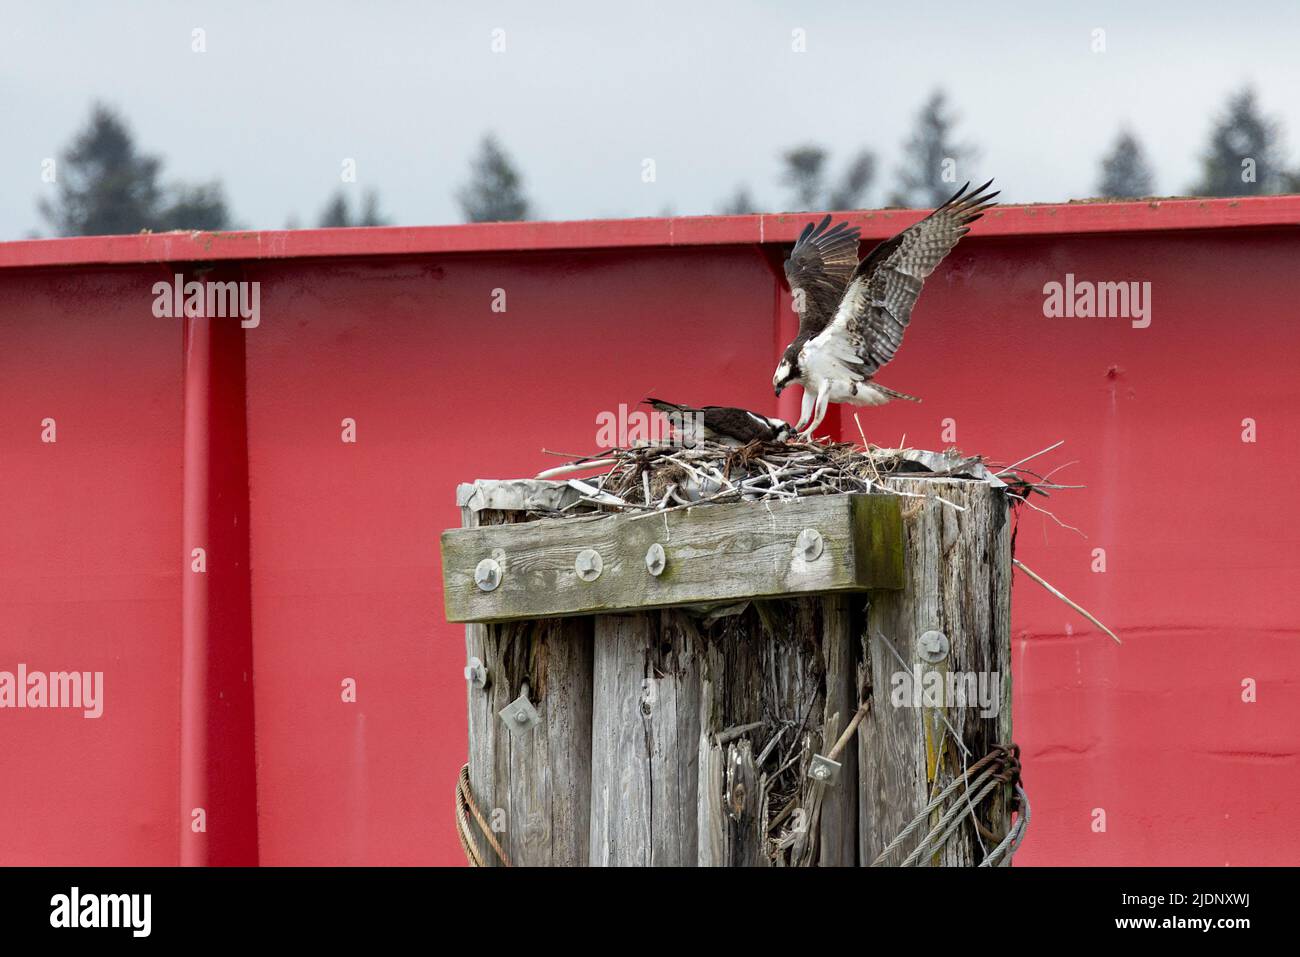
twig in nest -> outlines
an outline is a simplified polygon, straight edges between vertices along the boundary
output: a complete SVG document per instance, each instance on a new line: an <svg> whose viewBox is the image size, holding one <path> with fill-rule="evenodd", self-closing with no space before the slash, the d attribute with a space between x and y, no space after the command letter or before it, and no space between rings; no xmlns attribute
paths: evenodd
<svg viewBox="0 0 1300 957"><path fill-rule="evenodd" d="M897 449L830 441L753 442L739 448L705 440L690 447L674 445L648 445L604 450L542 473L541 478L556 476L562 481L573 473L594 472L571 486L582 494L584 503L600 510L629 513L665 512L704 504L783 500L812 495L890 493L917 499L916 493L886 487L886 478L974 476L982 474L982 459L949 454L937 468L917 467L916 459L906 458L905 435ZM1020 479L1007 490L1017 500L1058 485ZM963 506L937 495L942 505L960 512ZM866 434L855 416L863 443Z"/></svg>
<svg viewBox="0 0 1300 957"><path fill-rule="evenodd" d="M619 497L576 479L570 479L567 484L585 497L596 503L617 506L625 506L629 504Z"/></svg>
<svg viewBox="0 0 1300 957"><path fill-rule="evenodd" d="M864 431L862 427L857 413L855 412L853 415L862 443L863 448L867 450L868 444L866 441Z"/></svg>
<svg viewBox="0 0 1300 957"><path fill-rule="evenodd" d="M1064 440L1060 440L1052 445L1028 456L1002 469L996 474L1000 476L1035 458L1055 449L1064 444Z"/></svg>
<svg viewBox="0 0 1300 957"><path fill-rule="evenodd" d="M537 474L535 478L540 480L606 466L613 464L616 460L611 458L571 463L545 470Z"/></svg>
<svg viewBox="0 0 1300 957"><path fill-rule="evenodd" d="M1042 482L1050 480L1053 475L1067 467L1077 464L1079 460L1072 460L1057 466L1041 477Z"/></svg>
<svg viewBox="0 0 1300 957"><path fill-rule="evenodd" d="M1063 522L1048 510L1042 508L1029 501L1027 496L1022 496L1012 493L1008 493L1010 497L1018 500L1027 505L1034 510L1046 515L1063 528L1074 531L1087 540L1087 535L1079 529L1075 527Z"/></svg>

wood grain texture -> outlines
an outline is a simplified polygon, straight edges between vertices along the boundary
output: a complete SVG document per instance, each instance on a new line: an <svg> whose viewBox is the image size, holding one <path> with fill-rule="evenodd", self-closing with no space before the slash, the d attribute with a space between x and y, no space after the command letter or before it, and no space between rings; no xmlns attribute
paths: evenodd
<svg viewBox="0 0 1300 957"><path fill-rule="evenodd" d="M483 809L505 823L501 839L516 864L631 866L828 866L866 864L963 765L963 755L943 719L956 728L973 761L1010 736L1009 627L1010 550L1006 500L984 482L899 478L898 489L929 498L905 498L894 514L908 566L898 589L744 601L720 617L681 608L467 625L467 648L489 668L488 687L469 691L471 787ZM998 674L996 714L981 717L979 705L901 706L892 700L896 676L921 661L916 641L925 630L943 631L953 644L947 660L921 670ZM975 864L1009 824L1008 793L1004 789L979 808L984 834L967 823L943 852L922 863ZM863 699L871 703L858 734L838 757L844 767L835 787L813 781L806 775L814 753L827 754ZM535 731L512 735L497 715L526 681L543 720ZM525 536L525 513L479 508L464 521Z"/></svg>
<svg viewBox="0 0 1300 957"><path fill-rule="evenodd" d="M889 485L928 498L907 500L902 513L907 565L906 581L901 591L873 593L868 610L861 658L871 689L871 706L858 737L860 773L860 860L868 865L938 791L999 742L1010 742L1010 535L1008 502L1003 494L985 483L951 479L894 479ZM900 705L892 699L904 673L915 675L915 670L960 673L997 679L996 714L982 717L979 703L960 706L946 700L941 707L914 706L914 698ZM967 821L941 854L922 862L955 866L976 864L1009 827L1005 788L997 802L978 808L988 834L982 835ZM952 648L944 661L932 666L918 654L918 637L932 629L947 635ZM910 841L886 863L899 863L916 842ZM966 756L944 722L944 717L965 743ZM938 501L939 497L962 508L961 512Z"/></svg>
<svg viewBox="0 0 1300 957"><path fill-rule="evenodd" d="M448 530L441 537L446 614L450 621L506 621L673 607L757 598L900 587L903 573L898 498L885 495L810 496L796 501L708 505L672 512L636 515L605 514ZM499 586L487 593L475 586L474 570L481 559L495 557L505 570ZM595 581L582 581L575 572L575 559L583 549L595 549L603 560L603 571ZM817 529L825 543L821 555L808 561L795 546L797 535L806 528ZM664 546L667 566L659 577L648 574L643 558L654 542Z"/></svg>
<svg viewBox="0 0 1300 957"><path fill-rule="evenodd" d="M701 780L699 803L699 832L708 842L702 840L696 862L705 866L759 866L766 863L762 815L765 806L758 791L754 756L770 735L766 722L760 729L721 737L731 729L740 729L764 721L763 649L773 641L765 635L757 610L751 609L712 625L700 662L702 719L699 762L709 771ZM779 678L770 684L784 684Z"/></svg>
<svg viewBox="0 0 1300 957"><path fill-rule="evenodd" d="M856 755L848 754L849 774L832 790L805 778L811 756L834 740L825 723L842 729L855 678L846 599L833 597L756 603L741 613L705 623L676 610L596 618L593 681L591 864L625 866L657 865L765 866L773 862L804 865L853 863L856 859ZM771 821L783 811L784 845L774 848Z"/></svg>
<svg viewBox="0 0 1300 957"><path fill-rule="evenodd" d="M471 790L483 813L503 829L496 834L514 865L575 866L587 863L590 804L592 626L588 618L466 626L467 657L478 657L487 668L488 680L485 688L468 687L469 760ZM523 682L529 683L530 697L541 716L539 725L528 731L511 733L497 713L519 695ZM463 522L505 523L520 520L521 513L462 510ZM495 867L497 860L481 840L485 860Z"/></svg>
<svg viewBox="0 0 1300 957"><path fill-rule="evenodd" d="M836 597L757 602L742 615L726 619L711 629L703 664L700 818L700 864L707 866L811 865L819 860L823 787L805 777L812 755L826 747L823 723L827 710L827 632L837 635L830 647L850 647L847 634L839 634L839 613L853 598ZM836 795L832 803L845 799L854 808L856 780L848 780L845 796ZM845 827L853 826L842 818L836 819ZM842 833L832 839L839 845Z"/></svg>
<svg viewBox="0 0 1300 957"><path fill-rule="evenodd" d="M858 671L856 657L857 637L852 628L849 596L836 596L823 599L821 648L825 674L825 700L823 722L823 754L829 751L858 709L859 703ZM858 785L856 743L850 740L837 760L843 765L837 785L822 788L818 863L822 866L853 866L857 863Z"/></svg>
<svg viewBox="0 0 1300 957"><path fill-rule="evenodd" d="M591 864L603 866L679 866L695 864L697 852L696 826L697 762L700 721L699 634L686 618L670 612L595 617L595 638L591 780L592 807L590 845Z"/></svg>

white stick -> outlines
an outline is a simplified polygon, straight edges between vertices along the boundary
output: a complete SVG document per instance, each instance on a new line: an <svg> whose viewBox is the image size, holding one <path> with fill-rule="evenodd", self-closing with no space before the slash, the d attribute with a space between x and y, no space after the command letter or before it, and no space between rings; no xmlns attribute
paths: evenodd
<svg viewBox="0 0 1300 957"><path fill-rule="evenodd" d="M610 458L577 463L567 464L542 471L534 477L539 480L605 466L614 464L617 460Z"/></svg>
<svg viewBox="0 0 1300 957"><path fill-rule="evenodd" d="M630 505L625 500L611 493L603 491L587 483L582 482L576 479L570 479L567 484L572 488L596 503L609 505L624 506Z"/></svg>
<svg viewBox="0 0 1300 957"><path fill-rule="evenodd" d="M1000 476L1025 463L1039 456L1055 449L1064 444L1064 440L1061 440L1048 447L1030 455L1010 465L1003 468L996 474Z"/></svg>

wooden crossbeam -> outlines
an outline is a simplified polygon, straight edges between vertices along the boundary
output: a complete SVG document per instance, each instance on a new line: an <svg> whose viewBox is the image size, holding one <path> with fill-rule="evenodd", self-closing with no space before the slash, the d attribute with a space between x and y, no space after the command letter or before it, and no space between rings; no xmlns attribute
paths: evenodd
<svg viewBox="0 0 1300 957"><path fill-rule="evenodd" d="M598 514L445 531L441 537L445 608L449 622L492 622L729 603L747 599L899 588L903 586L903 545L899 497L891 495L846 494L804 497L797 500L706 505L664 513ZM646 554L657 543L664 550L663 572L654 576L647 567ZM481 588L475 571L484 560L496 561L495 574L486 577L491 590ZM591 565L599 564L600 574L593 579ZM599 556L599 563L590 561L590 551Z"/></svg>

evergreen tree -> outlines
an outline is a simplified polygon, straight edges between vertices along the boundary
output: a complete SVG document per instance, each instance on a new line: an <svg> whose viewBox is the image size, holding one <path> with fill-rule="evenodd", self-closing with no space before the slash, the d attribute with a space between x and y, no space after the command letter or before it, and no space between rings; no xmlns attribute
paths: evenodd
<svg viewBox="0 0 1300 957"><path fill-rule="evenodd" d="M827 152L819 146L807 145L788 150L782 157L785 167L781 181L793 191L793 211L805 211L820 208L823 191L823 178Z"/></svg>
<svg viewBox="0 0 1300 957"><path fill-rule="evenodd" d="M1233 95L1212 128L1206 150L1202 155L1202 178L1192 189L1193 195L1214 196L1243 196L1278 192L1286 186L1282 164L1281 132L1278 123L1262 114L1253 89L1246 88Z"/></svg>
<svg viewBox="0 0 1300 957"><path fill-rule="evenodd" d="M846 171L838 187L832 190L828 196L826 208L832 210L847 210L859 208L863 205L865 194L875 176L875 158L870 152L863 150L856 156Z"/></svg>
<svg viewBox="0 0 1300 957"><path fill-rule="evenodd" d="M471 161L471 179L459 192L457 197L467 222L499 222L528 220L531 209L522 189L522 178L493 135L489 134L483 139L478 156Z"/></svg>
<svg viewBox="0 0 1300 957"><path fill-rule="evenodd" d="M786 151L782 157L783 165L782 182L792 190L792 211L855 209L859 207L874 177L875 169L875 157L868 151L860 151L854 158L837 184L832 186L826 183L829 154L824 148L814 145L806 145Z"/></svg>
<svg viewBox="0 0 1300 957"><path fill-rule="evenodd" d="M231 228L231 219L220 183L213 182L208 184L190 185L179 185L174 188L174 196L170 205L161 211L159 228L163 230L193 230L216 231Z"/></svg>
<svg viewBox="0 0 1300 957"><path fill-rule="evenodd" d="M1102 161L1102 174L1097 190L1097 196L1112 198L1131 198L1154 195L1154 178L1140 145L1134 135L1126 130L1119 134L1111 151Z"/></svg>
<svg viewBox="0 0 1300 957"><path fill-rule="evenodd" d="M319 217L317 225L321 228L332 228L347 227L352 225L346 195L340 188L331 198Z"/></svg>
<svg viewBox="0 0 1300 957"><path fill-rule="evenodd" d="M160 199L159 174L160 160L137 152L130 130L116 113L102 104L95 104L89 121L62 156L57 169L58 192L56 201L42 200L39 206L41 214L59 235L66 236L134 233L154 226Z"/></svg>
<svg viewBox="0 0 1300 957"><path fill-rule="evenodd" d="M371 190L366 192L363 197L361 214L358 225L363 226L384 226L391 224L380 212L378 197L375 191Z"/></svg>
<svg viewBox="0 0 1300 957"><path fill-rule="evenodd" d="M325 228L371 226L384 226L389 224L379 211L379 203L377 193L371 189L363 195L361 209L358 215L353 215L345 190L340 188L331 198L318 219L318 227Z"/></svg>
<svg viewBox="0 0 1300 957"><path fill-rule="evenodd" d="M197 229L214 230L230 228L230 218L221 187L216 183L197 185L178 184L167 191L160 185L161 159L139 152L129 127L117 112L102 104L95 104L88 122L62 156L57 171L58 192L55 201L41 200L38 211L61 236L127 234L145 230Z"/></svg>
<svg viewBox="0 0 1300 957"><path fill-rule="evenodd" d="M958 119L950 110L943 90L936 90L926 102L918 114L915 129L904 147L904 161L897 171L898 187L890 199L894 204L917 207L935 207L948 199L962 182L973 178L966 166L975 160L976 151L970 146L957 143L952 136Z"/></svg>
<svg viewBox="0 0 1300 957"><path fill-rule="evenodd" d="M741 185L737 189L733 196L722 205L719 211L720 215L738 215L751 214L759 212L747 186Z"/></svg>

